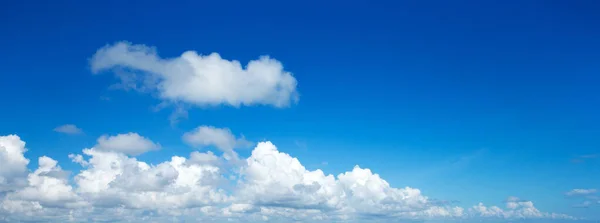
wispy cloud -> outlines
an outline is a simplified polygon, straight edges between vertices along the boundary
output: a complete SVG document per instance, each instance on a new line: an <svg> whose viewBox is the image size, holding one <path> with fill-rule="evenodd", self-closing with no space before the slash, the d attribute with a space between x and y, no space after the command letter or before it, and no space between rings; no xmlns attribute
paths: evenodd
<svg viewBox="0 0 600 223"><path fill-rule="evenodd" d="M575 157L576 158L571 159L571 162L576 163L582 163L588 161L586 160L590 160L595 159L599 157L599 154L588 154L584 155L580 155Z"/></svg>
<svg viewBox="0 0 600 223"><path fill-rule="evenodd" d="M584 155L580 156L580 158L589 159L593 159L598 157L598 154L586 154L588 155Z"/></svg>
<svg viewBox="0 0 600 223"><path fill-rule="evenodd" d="M303 150L307 150L308 146L307 148L307 145L305 141L298 140L295 140L294 143L297 147Z"/></svg>
<svg viewBox="0 0 600 223"><path fill-rule="evenodd" d="M595 189L574 189L565 193L568 196L582 196L595 194L598 191Z"/></svg>
<svg viewBox="0 0 600 223"><path fill-rule="evenodd" d="M433 165L429 168L423 170L417 175L423 179L431 178L452 172L456 172L463 169L467 168L472 165L479 160L486 156L489 150L482 148L471 152L456 156L447 158L447 159L439 163Z"/></svg>

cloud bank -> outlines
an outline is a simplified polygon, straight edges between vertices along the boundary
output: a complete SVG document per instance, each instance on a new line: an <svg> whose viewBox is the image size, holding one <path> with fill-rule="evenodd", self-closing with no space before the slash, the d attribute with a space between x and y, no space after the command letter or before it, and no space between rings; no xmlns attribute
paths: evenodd
<svg viewBox="0 0 600 223"><path fill-rule="evenodd" d="M155 164L140 161L132 155L150 151L158 145L136 133L130 133L114 136L100 136L97 146L83 149L81 154L69 154L70 159L82 168L72 176L52 158L44 156L38 158L38 168L32 171L27 170L29 159L25 158L25 142L15 135L0 136L0 217L0 221L88 222L93 221L128 222L167 221L222 222L288 222L292 221L313 222L385 222L408 221L461 221L537 219L550 220L576 220L568 215L543 212L534 207L533 202L511 197L507 200L505 208L480 204L465 208L450 203L444 204L426 196L418 188L404 187L394 187L369 169L357 166L350 170L336 175L326 174L320 170L309 170L296 158L279 150L275 145L268 141L257 143L250 156L242 160L242 165L224 165L227 160L212 153L194 151L187 157L173 156ZM225 177L225 172L236 172L235 180ZM205 144L220 144L218 138ZM201 131L191 130L192 135ZM233 171L224 168L238 168Z"/></svg>

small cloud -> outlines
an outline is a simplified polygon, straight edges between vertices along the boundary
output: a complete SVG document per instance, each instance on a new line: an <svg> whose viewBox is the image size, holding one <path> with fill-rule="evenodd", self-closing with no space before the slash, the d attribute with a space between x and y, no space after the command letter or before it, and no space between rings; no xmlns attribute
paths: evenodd
<svg viewBox="0 0 600 223"><path fill-rule="evenodd" d="M105 96L101 96L100 99L102 101L109 101L112 99L109 97Z"/></svg>
<svg viewBox="0 0 600 223"><path fill-rule="evenodd" d="M307 150L308 147L307 146L306 142L298 140L295 140L294 143L297 147L303 150Z"/></svg>
<svg viewBox="0 0 600 223"><path fill-rule="evenodd" d="M580 208L587 208L596 205L600 205L600 197L593 195L591 196L586 196L586 200L585 200L582 202L573 206L573 207Z"/></svg>
<svg viewBox="0 0 600 223"><path fill-rule="evenodd" d="M123 153L129 155L136 156L149 151L156 150L160 149L160 145L136 133L129 133L125 134L119 134L115 136L110 136L104 135L97 139L97 144L95 148L102 151L107 151ZM76 162L80 161L79 157L69 157Z"/></svg>
<svg viewBox="0 0 600 223"><path fill-rule="evenodd" d="M53 131L66 134L73 135L83 134L83 131L79 128L76 126L72 124L64 124L66 125L59 126L53 129Z"/></svg>
<svg viewBox="0 0 600 223"><path fill-rule="evenodd" d="M521 199L517 197L513 196L509 196L506 200L505 202L517 202L521 201Z"/></svg>
<svg viewBox="0 0 600 223"><path fill-rule="evenodd" d="M586 200L587 201L583 201L582 203L574 205L573 207L578 208L588 208L593 204L592 201Z"/></svg>
<svg viewBox="0 0 600 223"><path fill-rule="evenodd" d="M213 146L223 152L226 159L230 159L239 160L238 155L233 149L252 147L253 142L246 140L244 136L237 137L232 133L230 129L226 128L219 128L212 126L208 126L204 125L196 128L191 131L185 133L182 137L184 142L191 146L200 148L205 147Z"/></svg>
<svg viewBox="0 0 600 223"><path fill-rule="evenodd" d="M583 196L595 194L598 191L595 189L574 189L565 193L567 194L565 195L570 196Z"/></svg>
<svg viewBox="0 0 600 223"><path fill-rule="evenodd" d="M591 196L586 196L586 199L592 200L600 202L600 197L595 195L589 195Z"/></svg>
<svg viewBox="0 0 600 223"><path fill-rule="evenodd" d="M180 106L175 106L175 108L174 110L169 117L169 119L171 126L175 126L178 123L183 119L187 119L189 116L187 109L182 105L178 105Z"/></svg>
<svg viewBox="0 0 600 223"><path fill-rule="evenodd" d="M599 157L599 154L588 154L584 155L580 155L573 158L571 160L572 163L583 163L589 160L595 159Z"/></svg>
<svg viewBox="0 0 600 223"><path fill-rule="evenodd" d="M85 167L89 164L83 157L82 155L78 154L69 154L68 156L71 160L72 162L77 163Z"/></svg>

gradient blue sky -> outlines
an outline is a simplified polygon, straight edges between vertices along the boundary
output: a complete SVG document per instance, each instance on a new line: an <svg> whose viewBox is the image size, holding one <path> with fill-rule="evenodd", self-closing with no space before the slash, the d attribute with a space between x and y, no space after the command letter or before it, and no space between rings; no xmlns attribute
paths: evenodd
<svg viewBox="0 0 600 223"><path fill-rule="evenodd" d="M165 156L190 154L191 149L181 141L181 134L200 125L226 127L252 141L270 140L281 150L299 159L308 168L335 174L352 169L353 165L370 168L395 187L414 186L431 198L456 201L467 207L481 202L500 206L508 195L534 201L537 209L600 220L600 205L574 209L581 200L565 197L565 192L577 188L600 188L600 159L578 157L600 153L600 87L600 3L594 1L394 1L382 2L352 1L222 1L182 1L171 3L151 1L4 1L0 7L0 96L0 135L17 134L27 143L29 159L46 155L58 160L63 168L77 172L79 167L69 161L66 155L94 145L99 135L136 132L162 144L162 150L142 155L140 159L150 162L161 162ZM287 108L260 106L191 108L188 117L173 126L168 119L173 109L152 110L161 102L147 94L108 89L116 81L112 75L92 75L88 61L100 47L122 40L156 47L161 57L176 57L189 49L204 54L218 52L223 58L239 60L242 64L266 54L282 62L298 81L299 102ZM86 133L76 137L52 132L55 127L70 123L77 125ZM237 151L245 158L251 153L249 149Z"/></svg>

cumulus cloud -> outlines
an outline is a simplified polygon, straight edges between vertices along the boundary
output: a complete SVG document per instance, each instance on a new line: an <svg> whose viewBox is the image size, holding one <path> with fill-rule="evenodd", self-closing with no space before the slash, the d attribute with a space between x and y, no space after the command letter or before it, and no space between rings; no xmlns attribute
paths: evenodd
<svg viewBox="0 0 600 223"><path fill-rule="evenodd" d="M88 200L97 206L108 207L121 206L136 209L161 210L181 209L205 206L209 204L221 202L227 200L227 196L216 186L220 179L219 168L207 162L197 161L191 162L185 157L174 156L168 161L155 165L151 165L117 152L99 151L93 148L83 150L84 155L91 157L86 162L85 169L75 176L75 181L78 187L78 192Z"/></svg>
<svg viewBox="0 0 600 223"><path fill-rule="evenodd" d="M408 187L402 188L391 187L389 183L370 170L356 166L350 171L340 174L336 177L332 175L325 175L322 170L309 171L298 160L285 153L280 152L271 142L263 142L258 144L247 161L247 165L242 169L242 181L239 189L238 202L243 202L269 210L278 210L287 209L298 210L302 212L312 211L312 217L319 219L340 220L350 217L365 217L412 218L463 217L463 209L459 207L432 206L427 197L422 195L420 190Z"/></svg>
<svg viewBox="0 0 600 223"><path fill-rule="evenodd" d="M23 185L26 183L27 170L27 166L29 163L29 159L25 158L24 154L27 150L25 147L25 142L21 140L19 136L15 135L9 135L7 136L0 136L0 193Z"/></svg>
<svg viewBox="0 0 600 223"><path fill-rule="evenodd" d="M574 189L565 193L568 196L582 196L595 194L598 191L595 189Z"/></svg>
<svg viewBox="0 0 600 223"><path fill-rule="evenodd" d="M131 89L155 94L164 101L175 103L184 103L199 106L229 105L234 107L256 105L269 105L277 107L285 107L298 100L298 94L296 88L297 82L290 72L284 71L282 63L265 55L256 60L251 60L244 67L239 61L223 59L217 52L207 55L200 55L194 51L186 51L178 57L170 58L161 58L155 48L143 45L135 45L128 42L119 42L101 48L93 55L90 61L92 73L97 73L107 70L114 71L120 81L118 88Z"/></svg>
<svg viewBox="0 0 600 223"><path fill-rule="evenodd" d="M64 124L66 125L59 126L54 129L55 132L57 132L72 135L82 134L83 132L81 129L76 126L72 124Z"/></svg>
<svg viewBox="0 0 600 223"><path fill-rule="evenodd" d="M148 139L136 133L127 133L125 134L119 134L115 136L111 136L103 135L97 139L97 144L94 148L101 151L110 151L127 154L128 155L138 155L150 151L159 149L160 145L155 143Z"/></svg>
<svg viewBox="0 0 600 223"><path fill-rule="evenodd" d="M192 152L189 157L173 156L162 162L154 164L141 161L131 155L129 150L91 148L82 150L82 154L70 154L69 159L81 165L81 170L72 177L68 171L62 169L56 160L42 155L38 160L38 168L30 173L26 167L29 161L23 155L26 151L24 142L16 135L0 137L0 170L4 191L0 193L0 221L15 222L22 221L65 222L69 221L92 222L101 221L118 222L165 222L169 221L188 222L261 222L265 221L280 222L300 221L305 222L370 222L374 221L389 222L404 220L437 220L447 222L455 220L505 219L575 219L567 215L543 212L534 207L533 202L511 197L507 199L505 208L480 204L468 209L429 198L418 189L409 187L394 187L380 176L369 169L356 166L351 170L336 175L326 174L320 170L307 170L298 159L278 150L271 142L260 142L254 149L250 157L241 160L245 163L238 167L239 178L234 182L225 179L220 162L228 162L211 152ZM234 187L226 187L231 183L235 183Z"/></svg>
<svg viewBox="0 0 600 223"><path fill-rule="evenodd" d="M42 206L49 207L69 207L74 208L80 206L84 206L85 202L75 194L71 185L69 185L68 178L69 174L61 169L56 160L45 156L38 158L39 168L29 175L28 178L28 186L27 186L7 195L6 199L14 201L27 202L34 202Z"/></svg>

